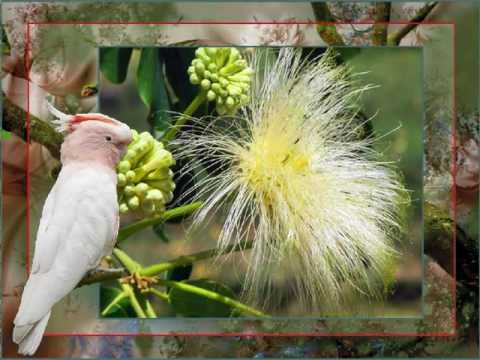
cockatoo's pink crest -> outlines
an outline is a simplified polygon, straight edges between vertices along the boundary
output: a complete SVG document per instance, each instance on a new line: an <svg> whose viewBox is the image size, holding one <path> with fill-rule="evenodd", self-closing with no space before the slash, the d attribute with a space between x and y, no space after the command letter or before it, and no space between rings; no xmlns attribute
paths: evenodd
<svg viewBox="0 0 480 360"><path fill-rule="evenodd" d="M64 165L70 161L91 161L114 168L126 150L127 145L131 142L132 138L131 129L125 124L117 120L102 114L96 113L91 113L71 115L65 114L60 111L47 102L47 106L52 114L58 119L53 121L56 126L57 131L62 132L66 134L64 142L61 149L62 161Z"/></svg>

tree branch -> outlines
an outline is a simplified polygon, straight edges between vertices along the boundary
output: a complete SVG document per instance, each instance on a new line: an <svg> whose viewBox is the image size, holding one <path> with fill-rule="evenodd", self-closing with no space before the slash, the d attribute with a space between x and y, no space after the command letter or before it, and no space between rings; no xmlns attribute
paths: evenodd
<svg viewBox="0 0 480 360"><path fill-rule="evenodd" d="M60 147L63 140L63 136L55 130L46 122L30 114L29 118L30 128L29 130L30 140L38 143L46 147L55 158L60 159ZM2 91L3 103L3 121L2 125L3 129L11 132L26 140L26 112L9 100Z"/></svg>
<svg viewBox="0 0 480 360"><path fill-rule="evenodd" d="M387 35L388 23L390 19L391 7L390 2L376 2L375 5L375 24L373 27L372 43L377 46L381 45L385 45L387 42Z"/></svg>
<svg viewBox="0 0 480 360"><path fill-rule="evenodd" d="M87 274L81 281L77 286L78 287L95 283L112 280L118 279L128 275L128 271L123 268L119 268L115 269L111 268L107 271L103 270L94 271Z"/></svg>
<svg viewBox="0 0 480 360"><path fill-rule="evenodd" d="M316 29L323 41L332 46L341 46L346 45L341 35L337 31L335 25L317 24ZM313 9L314 15L316 20L320 22L326 22L330 23L336 21L333 15L329 9L326 2L312 2L311 5Z"/></svg>
<svg viewBox="0 0 480 360"><path fill-rule="evenodd" d="M387 44L392 45L398 45L403 38L411 31L416 28L419 24L418 23L422 22L431 12L436 6L439 2L431 2L433 3L428 3L418 11L416 15L411 19L409 23L405 25L396 32L388 36Z"/></svg>

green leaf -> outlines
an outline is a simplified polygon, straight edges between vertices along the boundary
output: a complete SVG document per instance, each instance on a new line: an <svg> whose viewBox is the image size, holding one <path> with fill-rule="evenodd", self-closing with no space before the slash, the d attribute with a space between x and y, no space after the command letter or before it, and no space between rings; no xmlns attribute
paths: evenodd
<svg viewBox="0 0 480 360"><path fill-rule="evenodd" d="M189 279L193 269L193 264L187 264L189 265L181 266L177 267L167 271L166 276L166 280L179 281L181 281ZM170 287L167 287L167 293L170 289Z"/></svg>
<svg viewBox="0 0 480 360"><path fill-rule="evenodd" d="M166 280L178 281L182 281L187 279L189 278L191 274L193 269L193 265L191 264L187 264L189 265L181 266L177 267L168 271L167 272L166 276Z"/></svg>
<svg viewBox="0 0 480 360"><path fill-rule="evenodd" d="M122 83L125 79L127 75L128 66L131 58L132 48L100 48L100 68L103 74L107 79L113 83L117 84Z"/></svg>
<svg viewBox="0 0 480 360"><path fill-rule="evenodd" d="M103 316L104 317L118 318L119 317L135 317L134 312L130 304L129 297L123 299L115 305L112 308L108 313ZM116 297L122 293L119 289L111 287L102 287L100 291L100 308L102 312Z"/></svg>
<svg viewBox="0 0 480 360"><path fill-rule="evenodd" d="M191 84L187 74L187 70L195 56L195 48L191 47L168 47L160 49L160 50L165 63L166 75L173 91L178 101L172 106L173 110L180 112L184 111L198 93L198 86Z"/></svg>
<svg viewBox="0 0 480 360"><path fill-rule="evenodd" d="M164 132L168 129L170 123L170 119L168 115L170 108L169 100L166 89L165 78L163 72L163 68L164 62L160 52L157 48L143 48L141 51L140 59L137 71L137 86L140 98L149 109L149 122L154 126L155 130L159 133L158 136L162 136Z"/></svg>
<svg viewBox="0 0 480 360"><path fill-rule="evenodd" d="M229 306L214 300L209 299L199 295L172 287L169 293L171 306L177 314L189 317L229 317L232 313L232 308ZM215 292L222 295L234 299L235 295L231 289L225 285L211 280L202 279L198 280L191 280L182 282Z"/></svg>
<svg viewBox="0 0 480 360"><path fill-rule="evenodd" d="M10 55L11 51L11 47L8 40L5 30L4 26L1 26L0 29L2 33L1 35L2 39L2 54L5 55Z"/></svg>
<svg viewBox="0 0 480 360"><path fill-rule="evenodd" d="M1 129L0 135L0 139L3 140L9 140L12 136L11 132L7 131L3 129Z"/></svg>
<svg viewBox="0 0 480 360"><path fill-rule="evenodd" d="M167 243L169 242L169 239L165 232L165 223L158 223L160 224L156 224L152 227L155 234L159 237L162 242Z"/></svg>

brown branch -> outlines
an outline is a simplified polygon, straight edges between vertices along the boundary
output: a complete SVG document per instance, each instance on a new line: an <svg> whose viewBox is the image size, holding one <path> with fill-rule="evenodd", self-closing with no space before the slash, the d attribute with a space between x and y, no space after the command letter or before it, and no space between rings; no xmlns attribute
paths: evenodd
<svg viewBox="0 0 480 360"><path fill-rule="evenodd" d="M333 46L341 46L346 45L341 35L337 31L335 25L329 24L317 24L316 29L323 41L325 41L328 45ZM335 22L335 18L328 7L327 3L323 2L312 2L311 5L312 6L315 18L319 22L324 22L331 23Z"/></svg>
<svg viewBox="0 0 480 360"><path fill-rule="evenodd" d="M54 157L58 159L60 156L60 147L63 140L63 136L57 132L46 122L30 114L29 118L30 128L29 130L30 140L38 143L46 147ZM3 102L3 115L2 128L13 133L26 140L26 112L11 101L2 92Z"/></svg>
<svg viewBox="0 0 480 360"><path fill-rule="evenodd" d="M391 7L390 2L376 2L375 5L375 25L373 26L372 43L377 46L384 45L387 43L387 35L388 23L390 19Z"/></svg>
<svg viewBox="0 0 480 360"><path fill-rule="evenodd" d="M408 24L405 25L397 31L389 36L388 37L387 44L392 45L398 45L403 38L411 31L416 28L419 24L421 22L427 17L436 6L439 2L431 2L433 3L428 3L418 11L416 15L411 19L410 19Z"/></svg>
<svg viewBox="0 0 480 360"><path fill-rule="evenodd" d="M105 281L114 280L127 276L130 273L123 268L116 268L118 269L98 270L94 270L86 275L77 286L78 287L91 284Z"/></svg>

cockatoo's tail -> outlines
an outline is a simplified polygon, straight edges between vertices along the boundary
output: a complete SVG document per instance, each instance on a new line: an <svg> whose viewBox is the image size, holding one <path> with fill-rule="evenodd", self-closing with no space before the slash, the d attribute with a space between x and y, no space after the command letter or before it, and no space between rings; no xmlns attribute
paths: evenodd
<svg viewBox="0 0 480 360"><path fill-rule="evenodd" d="M75 288L88 271L96 267L104 256L110 255L116 239L119 224L118 209L116 166L132 138L132 133L129 127L121 122L101 114L88 114L66 115L47 103L50 110L58 119L53 121L58 131L65 133L65 139L61 148L62 168L55 183L48 196L44 206L37 234L32 268L23 292L21 302L14 324L13 341L19 345L19 353L26 355L33 355L39 346L53 306Z"/></svg>
<svg viewBox="0 0 480 360"><path fill-rule="evenodd" d="M226 218L217 243L222 253L252 239L253 245L244 286L246 298L259 305L269 305L272 298L272 272L279 271L291 278L298 298L306 306L317 308L326 303L339 303L342 291L347 285L370 295L376 290L371 281L382 277L387 265L392 263L394 233L399 229L399 204L405 193L395 171L380 161L381 157L370 148L371 139L358 139L358 127L363 126L356 118L356 99L365 88L355 88L350 80L350 75L346 68L337 66L330 52L314 60L303 60L299 50L282 48L275 63L269 63L259 55L255 61L265 64L265 69L253 79L251 99L247 106L241 109L241 114L228 122L229 126L225 126L225 121L214 122L209 118L196 120L193 131L183 131L177 141L179 158L185 158L188 169L184 172L201 174L191 191L204 200L204 205L196 214L195 223L203 223L223 205L227 204ZM205 162L197 159L207 156L210 169L218 166L222 171L198 171L192 167L204 168Z"/></svg>
<svg viewBox="0 0 480 360"><path fill-rule="evenodd" d="M157 215L165 211L165 207L173 198L173 192L175 188L175 184L173 181L173 173L169 168L175 164L172 154L169 151L165 150L163 144L155 139L147 132L139 134L133 130L134 138L133 142L129 146L127 152L118 165L117 169L118 186L120 197L120 213L126 213L131 210L136 211L140 211L148 215Z"/></svg>

